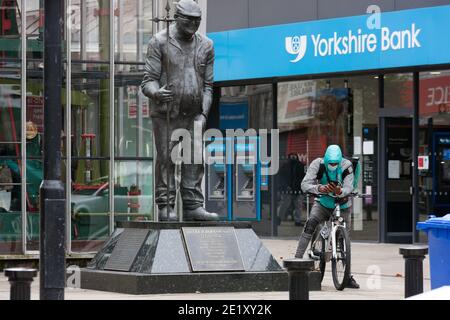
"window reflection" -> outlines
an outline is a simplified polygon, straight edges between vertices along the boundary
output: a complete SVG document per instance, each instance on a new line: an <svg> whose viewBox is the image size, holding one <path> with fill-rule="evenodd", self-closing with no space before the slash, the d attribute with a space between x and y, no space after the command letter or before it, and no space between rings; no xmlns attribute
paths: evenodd
<svg viewBox="0 0 450 320"><path fill-rule="evenodd" d="M413 108L412 97L413 88L412 87L412 81L413 77L412 73L405 73L401 74L386 74L384 77L384 98L385 96L384 105L385 108L406 108L411 109Z"/></svg>
<svg viewBox="0 0 450 320"><path fill-rule="evenodd" d="M151 120L149 112L149 103L148 98L143 95L140 89L140 84L143 77L143 66L134 64L132 65L124 65L120 64L116 65L115 84L115 117L116 121L115 140L115 152L116 156L128 156L153 157L153 141Z"/></svg>
<svg viewBox="0 0 450 320"><path fill-rule="evenodd" d="M153 197L152 186L153 182L152 165L152 161L117 161L115 164L115 186L119 192L115 193L115 221L120 221L153 220Z"/></svg>
<svg viewBox="0 0 450 320"><path fill-rule="evenodd" d="M109 169L109 161L103 161L88 159L73 159L72 163L75 173L71 187L72 191L71 197L72 251L93 251L98 249L101 244L109 235L109 222L110 194L109 175L99 176L92 177L91 172L96 168L104 167ZM119 190L115 187L115 192L121 192Z"/></svg>
<svg viewBox="0 0 450 320"><path fill-rule="evenodd" d="M105 61L109 60L110 30L109 25L110 21L109 17L110 13L110 0L72 0L71 7L71 47L73 60L97 60Z"/></svg>
<svg viewBox="0 0 450 320"><path fill-rule="evenodd" d="M109 233L110 206L109 201L110 128L111 110L115 110L116 121L114 125L117 157L128 157L127 169L136 167L133 173L127 173L118 167L118 176L136 176L135 180L116 178L122 186L114 189L115 195L127 198L138 189L140 193L139 198L146 199L152 195L151 183L152 135L147 99L139 92L143 66L138 64L144 60L147 44L152 34L152 15L153 1L139 0L71 0L69 11L70 20L65 22L71 33L71 88L62 91L62 105L66 113L65 103L67 94L71 95L71 132L62 132L62 180L76 198L72 202L72 251L91 251L96 249ZM27 250L39 250L39 187L43 177L42 148L43 120L43 49L44 13L42 0L27 0L25 22L27 50L26 73L26 95L21 98L21 40L21 1L3 0L1 4L0 35L0 252L21 252L22 229L21 214L27 219L26 236ZM22 138L26 141L26 166L26 194L21 194L21 172ZM67 142L70 138L72 147L71 172L72 181L65 182ZM111 88L110 49L115 49L115 88ZM147 201L139 200L140 212L147 218L153 213ZM124 209L121 201L115 198L118 209L128 220L131 206L128 200ZM21 123L21 105L26 98L26 123ZM110 34L111 18L115 19L114 35ZM21 132L26 124L27 137L22 137ZM111 38L115 39L116 48L110 48ZM114 5L114 17L110 16L110 7ZM26 214L22 213L22 203L26 203ZM138 164L136 157L148 158ZM114 89L115 102L110 101ZM121 61L127 61L128 65L123 65Z"/></svg>
<svg viewBox="0 0 450 320"><path fill-rule="evenodd" d="M21 142L21 105L22 101L21 94L21 15L16 1L9 0L1 2L0 31L0 253L20 253L22 249L22 207L21 198L22 166L21 157L22 153Z"/></svg>
<svg viewBox="0 0 450 320"><path fill-rule="evenodd" d="M109 69L108 65L98 64L76 64L74 63L72 67L72 126L72 131L75 153L71 154L76 157L109 157L109 125L110 106L109 75ZM93 172L93 179L99 177L100 172ZM108 173L103 168L102 175Z"/></svg>
<svg viewBox="0 0 450 320"><path fill-rule="evenodd" d="M429 215L443 216L450 211L450 70L437 70L439 71L426 72L420 73L419 131L419 157L418 161L419 177L419 221L427 220ZM419 239L426 242L426 233L419 231Z"/></svg>
<svg viewBox="0 0 450 320"><path fill-rule="evenodd" d="M300 183L309 164L317 157L322 157L328 145L337 144L341 147L344 155L348 157L356 156L360 158L361 175L358 187L359 192L372 195L365 199L354 199L353 204L352 239L378 240L377 183L376 179L377 155L373 150L363 152L363 146L369 144L375 147L377 143L378 111L377 78L373 76L358 77L310 80L283 82L278 84L278 127L280 131L280 170L278 174L278 184L277 197L278 203L276 224L279 236L298 236L305 221L313 199L300 195Z"/></svg>
<svg viewBox="0 0 450 320"><path fill-rule="evenodd" d="M115 9L116 15L115 32L116 40L115 57L116 61L144 61L148 42L152 34L152 11L153 1L139 0L115 0Z"/></svg>

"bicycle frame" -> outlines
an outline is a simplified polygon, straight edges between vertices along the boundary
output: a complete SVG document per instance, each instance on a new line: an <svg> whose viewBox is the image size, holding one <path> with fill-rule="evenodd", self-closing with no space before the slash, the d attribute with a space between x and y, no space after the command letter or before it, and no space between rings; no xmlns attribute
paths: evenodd
<svg viewBox="0 0 450 320"><path fill-rule="evenodd" d="M333 211L330 217L324 224L320 230L320 236L325 239L325 252L327 255L326 261L328 261L332 258L336 259L337 257L336 233L338 226L342 226L346 229L346 224L345 219L341 219L341 211L340 204L336 203ZM324 228L329 228L330 226L330 230L326 230L326 234L323 233ZM328 255L331 250L331 257ZM318 258L320 257L315 256L311 253L314 257Z"/></svg>
<svg viewBox="0 0 450 320"><path fill-rule="evenodd" d="M325 241L325 252L327 255L326 261L330 261L330 258L337 259L337 251L336 236L337 228L340 226L346 228L346 220L341 218L341 210L340 205L337 201L332 213L329 219L323 223L326 223L320 230L320 236L327 241ZM362 198L367 196L367 195L356 193L358 192L352 192L349 196L353 198L356 197L360 197ZM325 226L328 227L328 224L330 224L330 231L327 231L327 238L323 235L322 231ZM309 255L316 259L320 258L311 253ZM331 257L327 254L331 251Z"/></svg>
<svg viewBox="0 0 450 320"><path fill-rule="evenodd" d="M334 215L335 219L334 219L333 218L333 213L330 219L331 219L335 220L333 221L331 233L332 252L332 256L335 260L337 257L336 234L336 231L339 226L343 226L345 229L346 227L345 219L342 224L340 222L341 212L339 203L336 203L336 206L334 211Z"/></svg>

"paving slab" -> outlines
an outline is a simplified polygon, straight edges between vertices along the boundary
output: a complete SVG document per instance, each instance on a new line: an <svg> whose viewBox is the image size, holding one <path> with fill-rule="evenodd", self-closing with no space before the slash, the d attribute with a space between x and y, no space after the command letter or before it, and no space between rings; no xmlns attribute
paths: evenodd
<svg viewBox="0 0 450 320"><path fill-rule="evenodd" d="M399 252L400 244L388 244L352 242L352 273L360 285L361 289L346 289L339 292L334 288L329 265L322 284L322 290L310 292L310 300L395 300L404 299L404 261ZM288 292L249 292L227 293L197 293L175 294L158 294L138 295L124 294L74 288L65 289L65 299L70 300L230 300L285 300L289 298ZM297 241L292 239L285 239L263 238L262 241L281 265L284 259L292 258L296 249ZM0 300L8 300L10 287L7 278L2 274L0 278ZM429 274L429 260L427 256L424 261L424 293L431 290ZM32 284L32 300L39 298L39 281L37 277Z"/></svg>

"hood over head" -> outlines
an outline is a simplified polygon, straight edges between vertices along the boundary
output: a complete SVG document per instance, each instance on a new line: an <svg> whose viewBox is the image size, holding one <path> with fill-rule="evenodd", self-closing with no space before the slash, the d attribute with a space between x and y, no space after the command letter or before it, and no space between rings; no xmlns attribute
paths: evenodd
<svg viewBox="0 0 450 320"><path fill-rule="evenodd" d="M324 157L324 163L327 168L328 163L329 164L332 163L336 163L340 164L342 160L343 156L342 157L342 152L339 146L337 145L330 145L326 150Z"/></svg>

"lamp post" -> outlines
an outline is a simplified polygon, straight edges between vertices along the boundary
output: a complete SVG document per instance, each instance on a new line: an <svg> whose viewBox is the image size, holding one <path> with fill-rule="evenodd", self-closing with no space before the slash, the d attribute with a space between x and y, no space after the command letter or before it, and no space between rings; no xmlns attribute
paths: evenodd
<svg viewBox="0 0 450 320"><path fill-rule="evenodd" d="M61 92L62 86L62 34L64 26L63 11L63 0L44 0L44 7L44 129L43 147L44 159L44 179L40 187L40 300L64 300L65 274L65 223L66 218L65 207L64 189L61 179L61 140L62 118Z"/></svg>

